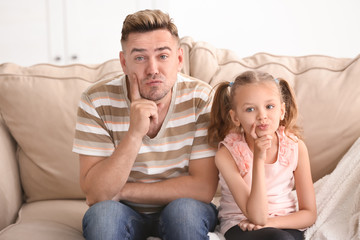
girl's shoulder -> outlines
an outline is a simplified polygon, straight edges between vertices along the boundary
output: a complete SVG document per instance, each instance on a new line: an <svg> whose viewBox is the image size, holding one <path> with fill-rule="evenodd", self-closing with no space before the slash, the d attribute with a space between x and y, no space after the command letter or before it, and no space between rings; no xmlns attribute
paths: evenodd
<svg viewBox="0 0 360 240"><path fill-rule="evenodd" d="M295 167L297 165L298 153L299 139L293 134L285 131L285 128L282 126L280 126L277 132L277 134L279 138L279 148L278 159L280 164L286 166L287 166L292 162L293 162Z"/></svg>
<svg viewBox="0 0 360 240"><path fill-rule="evenodd" d="M224 143L228 145L232 146L237 143L239 142L243 142L244 140L244 135L240 133L236 132L231 132L227 134L224 139L221 143Z"/></svg>
<svg viewBox="0 0 360 240"><path fill-rule="evenodd" d="M277 129L277 134L279 138L279 142L282 144L289 145L298 145L298 144L300 140L296 135L290 132L286 131L284 126L280 126L278 130Z"/></svg>
<svg viewBox="0 0 360 240"><path fill-rule="evenodd" d="M253 155L247 144L245 140L244 134L235 132L230 132L232 133L227 134L223 141L219 143L219 148L226 147L227 151L228 150L239 169L242 176L246 174L249 171L252 160L252 155Z"/></svg>

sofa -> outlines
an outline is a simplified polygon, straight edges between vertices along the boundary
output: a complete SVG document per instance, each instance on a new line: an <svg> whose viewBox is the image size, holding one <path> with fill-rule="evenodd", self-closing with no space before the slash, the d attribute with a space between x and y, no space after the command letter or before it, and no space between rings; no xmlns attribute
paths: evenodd
<svg viewBox="0 0 360 240"><path fill-rule="evenodd" d="M45 64L39 64L27 67L20 66L13 63L4 63L0 65L0 240L36 239L41 240L78 240L82 239L82 217L88 207L85 203L84 195L79 186L79 164L77 154L72 152L72 146L76 119L77 107L81 93L92 84L101 79L117 77L123 73L118 59L112 59L103 63L89 65L79 64L60 66ZM318 192L326 190L321 188L350 149L356 154L359 150L352 148L360 136L360 55L354 58L340 58L316 55L295 57L291 56L278 56L266 53L259 53L242 59L230 50L217 48L206 42L196 42L190 37L185 37L180 40L184 53L184 63L182 73L198 78L214 86L219 82L233 80L236 75L247 70L256 70L267 71L275 77L281 77L287 80L295 90L300 115L299 122L303 129L304 140L308 147L311 163L313 180L316 185L317 200L322 207L318 209L319 213L326 207L326 196L318 196ZM354 236L358 236L360 217L355 219ZM336 192L331 191L331 187L324 194L328 196L336 196ZM221 196L217 194L214 198L214 203L218 203ZM313 227L313 232L321 228L322 223ZM344 177L344 182L360 158ZM308 239L322 239L314 234ZM323 240L332 238L323 233ZM211 238L222 237L215 233ZM349 228L342 231L349 232Z"/></svg>

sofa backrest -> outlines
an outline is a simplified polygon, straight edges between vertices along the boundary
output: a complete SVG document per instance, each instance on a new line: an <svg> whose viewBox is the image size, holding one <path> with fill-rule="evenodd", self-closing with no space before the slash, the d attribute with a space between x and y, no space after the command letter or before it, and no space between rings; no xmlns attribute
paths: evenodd
<svg viewBox="0 0 360 240"><path fill-rule="evenodd" d="M17 157L22 185L25 196L27 202L48 199L66 199L85 198L79 186L79 164L77 154L72 152L72 147L76 118L77 108L81 93L89 86L100 79L122 74L122 70L119 61L115 59L98 65L85 65L77 64L66 66L57 66L46 64L40 64L28 67L23 67L13 64L0 64L0 111L4 123L17 144Z"/></svg>
<svg viewBox="0 0 360 240"><path fill-rule="evenodd" d="M65 66L57 66L46 64L23 67L11 63L0 65L0 109L2 129L6 129L17 144L17 157L24 194L28 202L47 199L68 199L85 198L79 186L79 169L78 156L72 152L72 147L78 102L83 91L94 82L104 78L109 78L123 74L118 60L114 59L98 65L85 65L77 64ZM214 86L220 81L233 80L236 75L246 70L255 69L269 72L275 76L287 79L296 91L301 116L300 123L304 129L305 140L309 150L314 181L333 170L342 156L360 134L360 86L360 57L353 59L343 59L320 56L290 57L284 56L275 56L264 53L241 59L229 50L218 49L205 42L195 42L187 36L180 41L184 51L184 63L183 72L207 82Z"/></svg>

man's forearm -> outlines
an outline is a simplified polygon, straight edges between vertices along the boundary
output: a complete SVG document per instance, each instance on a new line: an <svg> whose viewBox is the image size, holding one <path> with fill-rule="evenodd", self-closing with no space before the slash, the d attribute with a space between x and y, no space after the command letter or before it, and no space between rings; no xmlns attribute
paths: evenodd
<svg viewBox="0 0 360 240"><path fill-rule="evenodd" d="M201 201L206 202L210 202L215 193L214 189L217 187L212 188L209 186L197 184L192 181L190 176L185 176L154 183L126 183L122 190L117 196L114 200L125 200L131 202L137 203L152 204L164 205L170 202L179 198L192 198Z"/></svg>
<svg viewBox="0 0 360 240"><path fill-rule="evenodd" d="M174 178L154 183L127 183L117 196L115 200L124 200L136 203L155 204L163 205L179 198L192 198L204 202L210 202L212 199L216 191L218 182L218 173L212 159L203 159L201 160L196 160L191 163L193 169L189 175Z"/></svg>
<svg viewBox="0 0 360 240"><path fill-rule="evenodd" d="M123 141L119 144L114 152L110 157L101 159L94 163L89 168L87 165L87 172L82 174L82 179L81 184L87 198L88 204L91 205L100 201L113 199L124 186L127 180L137 155L142 141L138 139L133 139L131 134L123 139ZM81 164L87 164L86 162L94 158L84 156L80 158Z"/></svg>

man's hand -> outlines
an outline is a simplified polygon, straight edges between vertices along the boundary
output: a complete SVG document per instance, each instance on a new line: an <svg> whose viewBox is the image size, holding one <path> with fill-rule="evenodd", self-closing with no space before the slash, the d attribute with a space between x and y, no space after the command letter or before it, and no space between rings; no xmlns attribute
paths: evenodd
<svg viewBox="0 0 360 240"><path fill-rule="evenodd" d="M142 137L148 133L151 123L158 124L158 108L155 102L142 98L140 94L138 80L136 75L134 74L130 80L129 76L130 92L130 98L131 102L130 113L130 121L129 132L134 136L143 138Z"/></svg>

